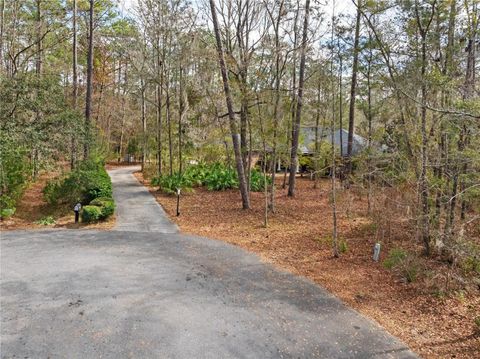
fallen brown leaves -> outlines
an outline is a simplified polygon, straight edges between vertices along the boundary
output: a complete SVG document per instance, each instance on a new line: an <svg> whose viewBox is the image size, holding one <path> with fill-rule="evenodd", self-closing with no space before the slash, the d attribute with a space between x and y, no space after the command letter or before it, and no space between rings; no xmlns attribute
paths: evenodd
<svg viewBox="0 0 480 359"><path fill-rule="evenodd" d="M228 242L256 253L264 260L297 274L307 277L326 288L361 313L373 319L407 344L420 355L427 358L467 358L480 357L480 337L475 331L474 318L480 315L480 297L478 292L452 295L441 298L426 292L420 284L406 283L386 269L379 263L374 263L371 258L376 233L370 221L365 217L366 209L365 199L357 195L340 194L339 213L339 231L341 239L346 242L348 249L337 260L332 257L331 242L332 216L329 201L329 181L321 181L318 189L314 189L311 181L299 178L296 198L287 198L284 190L278 189L276 197L276 214L270 215L268 228L263 228L264 198L263 193L252 193L252 210L241 210L239 191L209 192L202 188L181 197L180 217L175 216L176 198L165 195L150 187L152 193L183 232L204 236ZM388 233L390 240L384 241L381 259L393 247L411 247L412 237L400 220ZM137 178L148 186L148 181L143 181L142 174L136 173ZM429 266L441 270L440 264L432 262Z"/></svg>

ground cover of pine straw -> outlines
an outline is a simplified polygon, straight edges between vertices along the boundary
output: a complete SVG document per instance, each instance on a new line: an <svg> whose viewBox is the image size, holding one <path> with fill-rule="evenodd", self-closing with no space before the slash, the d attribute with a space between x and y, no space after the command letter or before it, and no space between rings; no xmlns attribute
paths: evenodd
<svg viewBox="0 0 480 359"><path fill-rule="evenodd" d="M182 232L204 236L228 242L258 254L265 261L297 274L307 277L326 288L361 313L375 320L388 331L402 340L421 356L427 358L480 358L480 336L474 319L480 315L480 293L478 288L467 291L450 291L445 296L435 285L444 283L445 263L432 259L420 258L425 272L430 274L423 279L409 284L398 275L384 268L381 263L390 249L399 247L414 251L421 250L409 230L411 226L407 221L399 219L385 227L381 234L383 247L380 264L372 261L372 249L379 232L366 216L365 198L354 195L339 194L339 231L341 239L346 245L346 251L337 259L332 258L331 243L332 214L329 200L330 186L328 180L322 180L318 189L313 189L311 181L299 178L296 197L292 199L287 197L284 190L277 190L277 212L270 217L268 229L263 228L264 198L262 193L252 193L252 210L242 211L238 191L211 192L199 187L192 193L182 195L179 218L175 216L176 198L162 194L156 188L148 187L173 220L178 224ZM136 173L137 178L149 187L149 182L143 180L141 173Z"/></svg>
<svg viewBox="0 0 480 359"><path fill-rule="evenodd" d="M54 206L50 205L44 200L42 191L48 181L60 173L52 172L41 174L37 180L29 185L17 205L15 214L11 217L0 221L0 230L49 229L54 228L81 229L87 229L110 230L115 224L115 215L109 217L107 220L91 224L79 223L75 224L74 219L73 204L71 209L60 206ZM55 220L55 224L47 225L40 224L36 222L51 215Z"/></svg>

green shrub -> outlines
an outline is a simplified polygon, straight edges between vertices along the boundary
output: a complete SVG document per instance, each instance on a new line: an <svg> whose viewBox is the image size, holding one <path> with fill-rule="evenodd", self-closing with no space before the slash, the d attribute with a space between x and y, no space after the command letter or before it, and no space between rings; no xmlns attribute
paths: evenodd
<svg viewBox="0 0 480 359"><path fill-rule="evenodd" d="M3 132L0 138L0 186L1 190L0 201L0 218L6 218L11 216L15 213L16 207L16 203L22 195L28 183L31 171L30 165L28 159L29 152L17 143L15 139ZM8 126L1 129L8 132Z"/></svg>
<svg viewBox="0 0 480 359"><path fill-rule="evenodd" d="M194 187L201 186L205 186L209 190L216 191L229 189L238 187L238 183L236 171L232 168L220 163L215 163L210 165L200 164L191 166L186 169L181 176L177 173L170 175L165 175L161 177L154 177L150 183L154 186L159 186L162 191L168 194L175 194L178 188L189 191Z"/></svg>
<svg viewBox="0 0 480 359"><path fill-rule="evenodd" d="M53 180L48 182L43 191L44 197L48 203L56 205L60 203L65 204L71 204L76 202L80 202L84 205L89 203L94 199L100 197L112 197L112 187L110 178L103 166L103 163L99 161L88 160L79 164L75 170L67 174L65 177Z"/></svg>
<svg viewBox="0 0 480 359"><path fill-rule="evenodd" d="M3 218L7 218L11 216L15 213L16 208L15 207L15 202L16 202L13 198L9 196L4 194L4 195L0 196L0 217Z"/></svg>
<svg viewBox="0 0 480 359"><path fill-rule="evenodd" d="M95 206L100 207L101 211L101 218L99 219L104 219L110 216L114 213L115 207L114 200L111 198L105 197L101 197L95 199L90 202L90 206Z"/></svg>
<svg viewBox="0 0 480 359"><path fill-rule="evenodd" d="M344 240L340 240L338 244L338 246L340 253L346 253L348 250L348 246L346 241Z"/></svg>
<svg viewBox="0 0 480 359"><path fill-rule="evenodd" d="M219 164L216 164L210 168L205 178L204 183L208 190L213 191L219 191L238 187L238 181L236 172L233 168L224 166Z"/></svg>
<svg viewBox="0 0 480 359"><path fill-rule="evenodd" d="M389 252L388 256L383 263L384 267L392 270L398 274L405 279L409 283L416 281L422 270L418 258L402 249L396 248L398 249L393 249Z"/></svg>
<svg viewBox="0 0 480 359"><path fill-rule="evenodd" d="M10 217L15 213L16 209L17 208L1 208L0 211L0 218L6 218Z"/></svg>
<svg viewBox="0 0 480 359"><path fill-rule="evenodd" d="M103 167L95 171L88 171L85 173L86 177L84 180L85 182L85 191L83 195L83 201L88 202L96 198L103 197L112 197L112 188L111 179L106 171Z"/></svg>
<svg viewBox="0 0 480 359"><path fill-rule="evenodd" d="M188 167L183 174L183 176L187 182L191 184L192 187L202 186L205 182L205 178L215 165L198 164Z"/></svg>
<svg viewBox="0 0 480 359"><path fill-rule="evenodd" d="M193 187L204 186L211 191L218 191L237 188L239 184L236 169L217 162L212 164L199 164L188 167L180 177L177 172L172 175L165 175L161 177L153 177L150 183L154 186L159 186L162 191L168 194L175 194L177 189L188 190L192 189ZM259 192L264 191L265 183L265 178L262 172L255 169L251 171L250 182L251 191ZM266 181L269 186L271 183L271 178L267 176Z"/></svg>
<svg viewBox="0 0 480 359"><path fill-rule="evenodd" d="M391 250L390 251L387 257L384 261L383 264L385 268L390 269L391 269L397 266L403 261L407 258L407 252L401 249L397 248Z"/></svg>
<svg viewBox="0 0 480 359"><path fill-rule="evenodd" d="M407 258L403 263L400 273L409 283L415 282L420 273L420 268L418 263L416 259L412 257L407 257Z"/></svg>
<svg viewBox="0 0 480 359"><path fill-rule="evenodd" d="M50 225L54 225L56 222L53 216L46 216L48 217L44 217L39 220L35 221L34 223L47 226Z"/></svg>
<svg viewBox="0 0 480 359"><path fill-rule="evenodd" d="M474 255L469 255L471 256L467 256L463 261L462 260L461 267L466 275L473 273L480 274L480 258L478 258Z"/></svg>
<svg viewBox="0 0 480 359"><path fill-rule="evenodd" d="M155 186L159 186L162 191L166 193L171 195L176 193L177 189L185 190L187 191L191 190L192 186L188 179L183 176L179 176L177 173L172 175L168 175L160 177L156 177L152 179L151 184Z"/></svg>
<svg viewBox="0 0 480 359"><path fill-rule="evenodd" d="M81 214L82 222L88 223L95 222L102 218L102 211L101 207L96 206L92 205L88 205L83 207Z"/></svg>
<svg viewBox="0 0 480 359"><path fill-rule="evenodd" d="M272 182L270 176L265 177L263 173L258 170L255 169L251 171L250 178L250 185L251 191L257 192L261 192L265 190L265 181L267 184L267 186L270 186Z"/></svg>

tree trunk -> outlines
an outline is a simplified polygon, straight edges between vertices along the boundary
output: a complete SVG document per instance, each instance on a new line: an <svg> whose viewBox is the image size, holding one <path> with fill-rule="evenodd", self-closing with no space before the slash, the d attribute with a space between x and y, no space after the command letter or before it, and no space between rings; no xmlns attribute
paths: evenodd
<svg viewBox="0 0 480 359"><path fill-rule="evenodd" d="M247 158L248 152L247 148L248 144L247 138L248 108L248 102L247 95L243 89L242 94L240 114L240 143L242 158L242 162L244 166L245 172L247 174ZM247 185L248 183L248 175L247 177ZM246 86L245 84L241 87Z"/></svg>
<svg viewBox="0 0 480 359"><path fill-rule="evenodd" d="M360 9L361 5L361 1L359 0L357 6L357 12L355 30L354 46L352 70L352 75L350 96L349 117L348 139L347 148L347 159L346 174L349 175L352 173L352 162L353 140L355 116L356 89L357 85L358 60L359 54L359 43L360 29L361 11ZM347 182L349 181L347 178Z"/></svg>
<svg viewBox="0 0 480 359"><path fill-rule="evenodd" d="M310 0L306 0L305 5L305 11L301 49L301 53L299 75L299 82L297 99L295 121L293 128L292 138L291 161L289 180L288 196L293 197L295 194L295 178L298 160L298 153L299 139L301 120L301 114L303 102L303 96L305 76L306 51L308 31L308 28Z"/></svg>
<svg viewBox="0 0 480 359"><path fill-rule="evenodd" d="M315 149L314 170L314 189L318 188L318 183L320 164L319 166L320 156L320 148L321 150L320 143L319 131L320 121L320 111L321 89L321 83L319 77L317 85L317 102L315 120Z"/></svg>
<svg viewBox="0 0 480 359"><path fill-rule="evenodd" d="M432 5L431 16L426 25L423 25L418 11L418 3L415 3L416 18L421 40L421 109L421 168L419 180L419 188L422 212L421 217L421 235L424 246L425 254L430 255L430 229L429 206L428 195L429 197L429 192L427 176L428 146L428 137L426 125L427 105L426 106L427 96L426 69L427 67L427 34L435 13L435 5Z"/></svg>
<svg viewBox="0 0 480 359"><path fill-rule="evenodd" d="M242 200L242 205L244 209L250 209L250 199L245 174L240 145L240 134L238 133L237 126L234 114L233 106L228 79L227 70L224 58L223 48L221 38L214 0L209 0L216 41L220 68L222 76L224 91L228 113L233 145L234 149L237 172Z"/></svg>
<svg viewBox="0 0 480 359"><path fill-rule="evenodd" d="M157 103L156 111L157 121L157 159L158 157L157 172L158 176L161 177L162 175L162 105L163 93L164 73L162 68L163 64L160 58L160 49L158 43L157 56L157 76L160 82L156 87Z"/></svg>
<svg viewBox="0 0 480 359"><path fill-rule="evenodd" d="M4 63L3 53L4 39L4 33L5 13L5 0L0 0L0 73L1 75L4 71L6 67Z"/></svg>
<svg viewBox="0 0 480 359"><path fill-rule="evenodd" d="M372 122L373 118L372 111L372 104L371 71L371 67L373 59L372 51L370 50L367 67L367 109L368 131L368 141L367 145L368 150L367 167L367 212L369 216L371 214L372 200L372 179L373 175L372 160ZM372 41L371 36L368 41Z"/></svg>
<svg viewBox="0 0 480 359"><path fill-rule="evenodd" d="M277 134L280 118L279 119L280 105L280 87L281 83L280 62L280 38L279 33L280 27L280 23L283 13L284 1L281 1L279 5L278 16L275 23L273 17L271 20L275 27L275 72L274 105L273 122L272 149L271 160L273 164L271 178L269 208L274 214L275 211L275 189L277 154ZM265 162L266 160L266 153L265 154ZM266 145L264 150L266 152ZM266 166L265 168L265 174L266 172Z"/></svg>
<svg viewBox="0 0 480 359"><path fill-rule="evenodd" d="M294 41L293 42L292 64L291 85L291 104L290 108L291 114L291 131L288 131L287 136L287 146L293 142L293 133L295 129L296 100L296 88L297 80L296 82L297 68L297 56L298 34L298 22L300 11L300 0L296 0L297 8L294 19L293 28ZM286 189L287 177L287 172L290 173L290 168L297 164L292 164L290 158L289 159L288 166L285 166L284 178L283 179L282 189ZM289 154L288 151L285 155L290 157L291 153L291 149ZM296 173L296 168L295 169L295 175Z"/></svg>
<svg viewBox="0 0 480 359"><path fill-rule="evenodd" d="M445 53L445 61L443 67L442 72L445 77L449 77L452 71L455 30L457 7L456 1L451 1L449 18L447 42ZM448 135L445 131L445 124L441 120L438 138L438 143L440 155L440 163L437 170L439 181L440 181L445 177L448 167L448 151L447 147ZM443 191L442 187L437 189L435 202L436 212L435 211L437 231L440 230L440 226L442 215L442 208L444 209L445 215L445 227L447 230L444 234L444 238L448 237L448 227L447 223L449 222L448 213L448 204L445 200L442 207ZM446 107L450 103L449 89L442 90L442 106ZM437 236L436 245L439 250L444 244L440 235ZM449 182L450 178L447 176L445 187L448 189L450 184Z"/></svg>
<svg viewBox="0 0 480 359"><path fill-rule="evenodd" d="M77 0L73 0L72 23L73 40L72 47L72 79L73 83L72 98L72 105L75 112L77 110L78 100L78 86L77 55ZM76 138L77 134L73 132L71 140L71 157L70 166L72 171L75 167L77 150L76 148Z"/></svg>
<svg viewBox="0 0 480 359"><path fill-rule="evenodd" d="M146 102L145 95L146 87L143 79L141 79L141 111L142 133L142 153L141 168L142 174L144 171L146 159L147 143L147 135L146 112Z"/></svg>
<svg viewBox="0 0 480 359"><path fill-rule="evenodd" d="M122 105L121 126L121 133L120 137L119 154L118 162L120 162L122 158L123 152L123 144L125 128L126 103L126 99L125 97L127 92L128 76L128 62L125 63L124 76L124 84L122 94ZM121 67L120 70L121 72Z"/></svg>
<svg viewBox="0 0 480 359"><path fill-rule="evenodd" d="M121 162L123 153L123 143L124 137L125 117L125 98L123 95L122 100L122 110L121 121L120 138L119 151L118 162Z"/></svg>
<svg viewBox="0 0 480 359"><path fill-rule="evenodd" d="M331 150L332 154L331 163L331 179L332 201L332 222L333 220L332 233L333 255L337 259L339 256L337 228L337 219L336 196L336 154L334 141L335 117L335 93L334 74L334 70L333 59L334 61L333 47L332 47L330 75L332 80L331 86L332 88L332 114L330 134L331 136ZM332 24L331 35L331 40L333 44L334 37L335 2L333 4Z"/></svg>
<svg viewBox="0 0 480 359"><path fill-rule="evenodd" d="M40 83L42 76L43 54L43 44L42 37L43 29L42 6L42 0L36 0L37 11L36 18L37 26L36 33L37 31L36 48L36 74L38 82L36 92L37 102L40 95ZM37 178L39 170L39 150L35 141L32 141L33 145L32 153L32 176L34 180ZM38 125L42 120L42 112L39 104L36 110L35 116L35 120Z"/></svg>
<svg viewBox="0 0 480 359"><path fill-rule="evenodd" d="M178 135L178 152L179 154L178 175L181 176L182 170L182 130L183 132L182 125L185 107L184 103L183 76L183 69L182 65L180 65L179 74L180 74L179 79L179 112Z"/></svg>
<svg viewBox="0 0 480 359"><path fill-rule="evenodd" d="M84 132L85 130L84 149L84 160L88 159L90 151L91 141L91 109L92 105L93 85L93 48L94 26L94 0L89 0L89 20L88 43L87 66L87 80L85 112L85 125Z"/></svg>
<svg viewBox="0 0 480 359"><path fill-rule="evenodd" d="M166 88L166 106L167 128L168 134L169 156L169 173L171 177L173 174L173 154L172 133L171 114L169 81L167 79ZM168 73L167 76L168 78Z"/></svg>
<svg viewBox="0 0 480 359"><path fill-rule="evenodd" d="M478 15L472 17L471 32L467 48L467 64L465 80L465 89L464 98L467 102L475 96L476 72L476 51L477 45L476 34L478 30ZM466 147L469 143L470 130L465 122L462 129L464 140L464 144ZM461 211L460 216L461 220L464 220L466 215L467 203L463 194L461 197ZM461 177L460 184L460 190L462 194L465 192L466 186L465 180ZM462 169L462 174L467 174L468 170L468 163L465 159Z"/></svg>
<svg viewBox="0 0 480 359"><path fill-rule="evenodd" d="M339 75L339 125L340 133L339 131L340 149L340 155L343 160L344 153L343 148L343 59L341 55L339 57L339 64L340 68Z"/></svg>

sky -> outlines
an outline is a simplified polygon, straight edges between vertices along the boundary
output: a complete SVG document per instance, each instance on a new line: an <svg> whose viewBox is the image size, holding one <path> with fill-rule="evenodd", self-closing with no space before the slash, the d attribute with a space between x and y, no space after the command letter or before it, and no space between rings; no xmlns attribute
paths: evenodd
<svg viewBox="0 0 480 359"><path fill-rule="evenodd" d="M327 0L328 3L325 7L325 11L328 15L329 19L331 17L333 10L333 4L335 1L335 13L346 13L350 14L354 13L355 9L354 4L353 6L352 0ZM138 0L118 0L120 4L120 9L124 15L133 14L134 10Z"/></svg>

